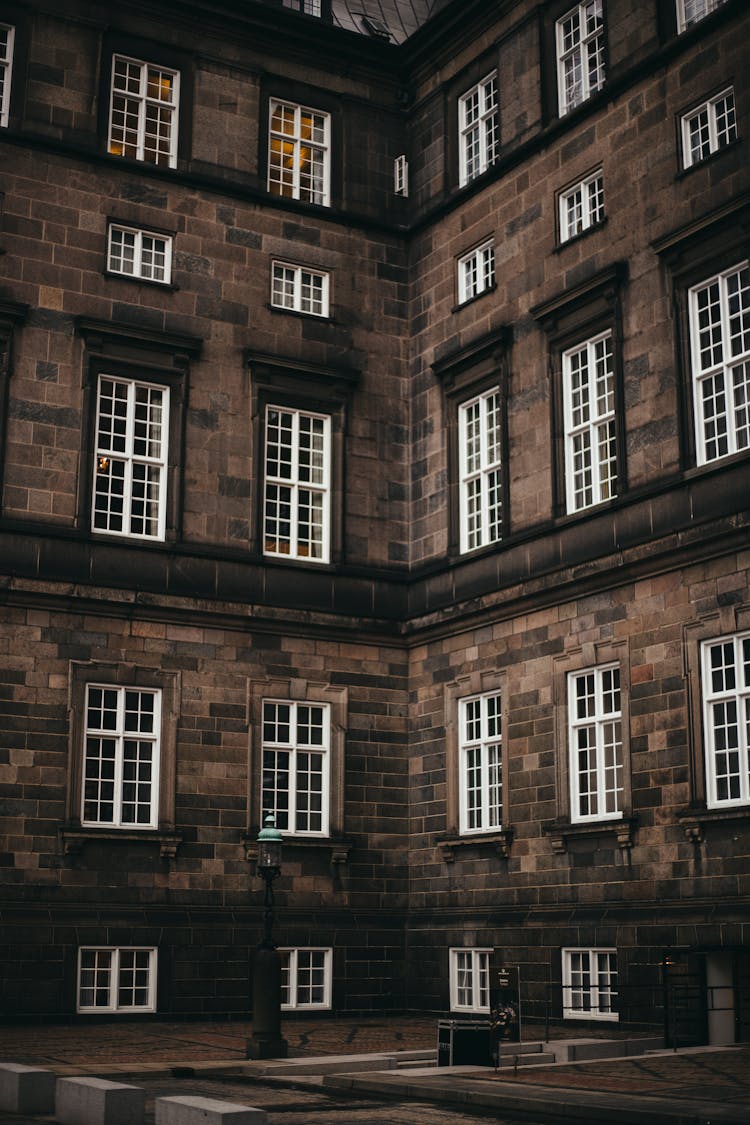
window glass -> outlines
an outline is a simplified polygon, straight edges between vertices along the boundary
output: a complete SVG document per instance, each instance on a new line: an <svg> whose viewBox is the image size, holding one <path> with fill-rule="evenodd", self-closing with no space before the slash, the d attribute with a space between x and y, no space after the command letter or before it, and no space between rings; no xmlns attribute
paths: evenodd
<svg viewBox="0 0 750 1125"><path fill-rule="evenodd" d="M468 1012L489 1013L490 1007L490 965L491 951L487 949L451 949L450 954L451 1010Z"/></svg>
<svg viewBox="0 0 750 1125"><path fill-rule="evenodd" d="M591 669L568 675L569 764L571 793L571 820L575 823L621 817L624 785L620 675L618 666Z"/></svg>
<svg viewBox="0 0 750 1125"><path fill-rule="evenodd" d="M272 100L270 104L270 125L268 191L275 195L326 206L330 204L330 115L298 105Z"/></svg>
<svg viewBox="0 0 750 1125"><path fill-rule="evenodd" d="M84 947L79 950L78 975L78 1012L147 1012L156 1010L156 962L157 952L155 948L119 948L115 947L97 948Z"/></svg>
<svg viewBox="0 0 750 1125"><path fill-rule="evenodd" d="M502 536L502 522L503 508L502 485L501 401L499 387L494 387L459 406L460 540L462 553L499 541Z"/></svg>
<svg viewBox="0 0 750 1125"><path fill-rule="evenodd" d="M158 796L161 708L161 692L92 684L87 686L81 822L85 826L156 828L158 824Z"/></svg>
<svg viewBox="0 0 750 1125"><path fill-rule="evenodd" d="M737 130L733 89L729 88L682 117L683 166L687 168L704 160L713 153L737 139Z"/></svg>
<svg viewBox="0 0 750 1125"><path fill-rule="evenodd" d="M494 163L499 153L499 123L497 89L497 72L493 71L458 100L459 119L460 181L462 186L478 176Z"/></svg>
<svg viewBox="0 0 750 1125"><path fill-rule="evenodd" d="M745 634L705 643L703 647L702 685L704 716L707 805L717 808L750 804L750 635Z"/></svg>
<svg viewBox="0 0 750 1125"><path fill-rule="evenodd" d="M330 453L330 417L268 405L266 412L264 510L264 554L327 563L329 555Z"/></svg>
<svg viewBox="0 0 750 1125"><path fill-rule="evenodd" d="M459 749L460 829L462 833L480 833L499 829L502 825L502 799L503 795L501 699L500 692L459 700Z"/></svg>
<svg viewBox="0 0 750 1125"><path fill-rule="evenodd" d="M177 147L179 73L120 55L113 56L109 134L109 152L115 155L168 167L176 167Z"/></svg>
<svg viewBox="0 0 750 1125"><path fill-rule="evenodd" d="M604 193L602 172L599 170L577 184L572 188L561 193L559 201L560 237L563 243L604 220Z"/></svg>
<svg viewBox="0 0 750 1125"><path fill-rule="evenodd" d="M330 712L328 705L264 700L262 712L262 780L261 801L262 819L272 813L279 830L297 835L328 836L329 822Z"/></svg>
<svg viewBox="0 0 750 1125"><path fill-rule="evenodd" d="M617 493L615 386L611 332L606 332L563 353L563 390L565 425L565 458L567 511L575 512L613 498Z"/></svg>
<svg viewBox="0 0 750 1125"><path fill-rule="evenodd" d="M112 272L145 280L167 283L171 281L172 239L136 228L131 228L112 224L109 228L109 239L107 267Z"/></svg>
<svg viewBox="0 0 750 1125"><path fill-rule="evenodd" d="M563 1018L577 1018L617 1020L616 1002L617 998L617 964L616 951L609 949L564 949L562 953L563 965Z"/></svg>
<svg viewBox="0 0 750 1125"><path fill-rule="evenodd" d="M590 97L603 86L605 74L604 67L604 21L602 0L589 0L570 9L556 24L557 45L559 113L563 115Z"/></svg>

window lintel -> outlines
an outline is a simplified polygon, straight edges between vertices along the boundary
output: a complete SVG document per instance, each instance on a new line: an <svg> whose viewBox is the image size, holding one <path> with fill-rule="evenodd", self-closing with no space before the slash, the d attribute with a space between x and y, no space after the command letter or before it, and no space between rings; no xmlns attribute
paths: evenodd
<svg viewBox="0 0 750 1125"><path fill-rule="evenodd" d="M88 349L92 354L115 359L125 359L132 348L138 353L150 352L160 357L163 366L163 355L171 356L171 366L177 369L185 369L191 360L199 357L203 342L202 338L189 335L172 333L97 320L85 317L76 317L76 330L84 339Z"/></svg>
<svg viewBox="0 0 750 1125"><path fill-rule="evenodd" d="M615 303L621 288L627 280L628 274L627 261L618 261L593 275L572 288L567 288L553 297L532 307L530 313L549 334L567 330L569 324L583 308L594 310L597 305L605 306L601 311L610 310ZM582 326L576 323L576 328Z"/></svg>
<svg viewBox="0 0 750 1125"><path fill-rule="evenodd" d="M433 372L443 385L447 392L458 391L490 374L497 376L498 369L502 364L512 341L512 327L503 326L434 361L432 366Z"/></svg>
<svg viewBox="0 0 750 1125"><path fill-rule="evenodd" d="M696 252L696 244L723 236L728 236L736 249L738 257L742 257L743 252L742 241L750 237L750 193L745 193L743 196L726 204L691 222L674 229L651 243L652 248L657 255L664 259L673 270L683 265L683 255L693 266L693 256ZM714 247L707 247L707 254L713 256Z"/></svg>
<svg viewBox="0 0 750 1125"><path fill-rule="evenodd" d="M328 388L339 394L348 394L357 386L362 372L357 368L341 365L328 365L324 367L302 360L261 353L246 349L244 353L244 362L258 386L273 390L295 390Z"/></svg>

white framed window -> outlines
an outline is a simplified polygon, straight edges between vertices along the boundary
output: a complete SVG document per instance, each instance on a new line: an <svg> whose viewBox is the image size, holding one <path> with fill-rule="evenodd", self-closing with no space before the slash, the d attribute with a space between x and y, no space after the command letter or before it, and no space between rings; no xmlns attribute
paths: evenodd
<svg viewBox="0 0 750 1125"><path fill-rule="evenodd" d="M558 89L559 112L562 116L589 98L603 86L605 77L603 0L588 0L588 2L575 4L556 24Z"/></svg>
<svg viewBox="0 0 750 1125"><path fill-rule="evenodd" d="M565 464L567 511L575 512L613 498L617 493L616 429L615 406L615 381L613 363L612 334L607 331L564 352L562 356L565 439Z"/></svg>
<svg viewBox="0 0 750 1125"><path fill-rule="evenodd" d="M750 264L746 261L692 288L689 293L689 312L697 462L702 464L748 449L750 445Z"/></svg>
<svg viewBox="0 0 750 1125"><path fill-rule="evenodd" d="M722 5L727 0L676 0L677 10L678 31L682 32L703 19Z"/></svg>
<svg viewBox="0 0 750 1125"><path fill-rule="evenodd" d="M502 825L503 793L501 692L493 692L459 700L459 753L460 833L475 834L501 829Z"/></svg>
<svg viewBox="0 0 750 1125"><path fill-rule="evenodd" d="M283 0L282 6L311 16L318 17L322 17L322 0Z"/></svg>
<svg viewBox="0 0 750 1125"><path fill-rule="evenodd" d="M406 156L402 154L396 157L394 161L394 190L395 194L407 197L409 193L409 181L408 177L409 173L408 162Z"/></svg>
<svg viewBox="0 0 750 1125"><path fill-rule="evenodd" d="M169 388L102 374L98 378L97 395L96 441L94 463L92 530L123 536L161 540L165 538L169 400Z"/></svg>
<svg viewBox="0 0 750 1125"><path fill-rule="evenodd" d="M82 825L133 828L157 828L158 821L161 715L161 691L90 683L86 688L82 788L80 816Z"/></svg>
<svg viewBox="0 0 750 1125"><path fill-rule="evenodd" d="M462 186L468 183L488 169L497 159L499 152L498 86L497 71L493 71L458 99L459 129L459 179Z"/></svg>
<svg viewBox="0 0 750 1125"><path fill-rule="evenodd" d="M496 386L461 404L458 410L458 424L460 508L460 550L465 552L497 542L502 538L503 501L502 490L502 433L500 388Z"/></svg>
<svg viewBox="0 0 750 1125"><path fill-rule="evenodd" d="M578 1018L618 1021L619 1016L616 1010L617 993L617 958L615 949L581 948L562 949L563 1018L567 1019Z"/></svg>
<svg viewBox="0 0 750 1125"><path fill-rule="evenodd" d="M494 243L491 239L458 259L458 281L459 303L464 303L474 298L493 287L495 282L494 261Z"/></svg>
<svg viewBox="0 0 750 1125"><path fill-rule="evenodd" d="M710 155L737 139L737 130L733 87L730 87L686 114L681 118L682 136L683 168L688 168L704 160Z"/></svg>
<svg viewBox="0 0 750 1125"><path fill-rule="evenodd" d="M108 151L112 154L167 167L175 167L177 162L179 91L179 72L117 54L112 59L112 69Z"/></svg>
<svg viewBox="0 0 750 1125"><path fill-rule="evenodd" d="M0 23L0 127L7 127L9 118L10 97L11 87L15 29L12 25Z"/></svg>
<svg viewBox="0 0 750 1125"><path fill-rule="evenodd" d="M143 1013L156 1011L156 980L157 950L153 947L80 947L78 953L77 994L77 1012L82 1013Z"/></svg>
<svg viewBox="0 0 750 1125"><path fill-rule="evenodd" d="M568 725L571 822L582 822L621 818L624 789L621 694L619 666L611 665L568 674Z"/></svg>
<svg viewBox="0 0 750 1125"><path fill-rule="evenodd" d="M330 708L328 704L305 703L282 700L264 700L262 707L262 773L261 802L262 820L270 813L274 815L277 829L298 836L327 836L329 832L330 760Z"/></svg>
<svg viewBox="0 0 750 1125"><path fill-rule="evenodd" d="M269 107L270 119L268 187L270 194L326 206L330 206L330 115L299 105L272 100Z"/></svg>
<svg viewBox="0 0 750 1125"><path fill-rule="evenodd" d="M108 234L107 269L112 272L135 278L167 284L171 283L172 238L141 229L114 224L110 224Z"/></svg>
<svg viewBox="0 0 750 1125"><path fill-rule="evenodd" d="M451 1011L459 1012L490 1013L490 969L492 949L449 949L450 965L450 1003Z"/></svg>
<svg viewBox="0 0 750 1125"><path fill-rule="evenodd" d="M281 988L281 1010L330 1009L332 1005L332 950L328 948L280 948L282 981Z"/></svg>
<svg viewBox="0 0 750 1125"><path fill-rule="evenodd" d="M604 220L604 191L602 170L599 169L571 188L560 193L559 206L560 241L565 242Z"/></svg>
<svg viewBox="0 0 750 1125"><path fill-rule="evenodd" d="M329 316L329 276L327 272L318 271L277 261L272 262L271 280L271 304L276 307L296 312L325 317Z"/></svg>
<svg viewBox="0 0 750 1125"><path fill-rule="evenodd" d="M329 558L331 430L330 416L313 414L278 406L270 405L266 408L265 429L264 533L264 554L325 563Z"/></svg>
<svg viewBox="0 0 750 1125"><path fill-rule="evenodd" d="M704 721L707 806L711 808L723 808L750 804L750 633L704 642L702 646L702 688Z"/></svg>

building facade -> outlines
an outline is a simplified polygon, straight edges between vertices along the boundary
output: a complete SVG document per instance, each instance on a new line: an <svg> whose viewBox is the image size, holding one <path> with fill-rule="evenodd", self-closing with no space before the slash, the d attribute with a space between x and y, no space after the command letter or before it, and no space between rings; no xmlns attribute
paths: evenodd
<svg viewBox="0 0 750 1125"><path fill-rule="evenodd" d="M517 966L525 1018L665 1025L673 1042L732 1042L750 1036L750 234L748 15L740 0L368 2L123 3L111 12L88 0L0 2L0 701L3 1018L242 1016L248 1012L249 962L263 924L254 839L268 811L285 834L277 927L287 1011L487 1013L493 965Z"/></svg>

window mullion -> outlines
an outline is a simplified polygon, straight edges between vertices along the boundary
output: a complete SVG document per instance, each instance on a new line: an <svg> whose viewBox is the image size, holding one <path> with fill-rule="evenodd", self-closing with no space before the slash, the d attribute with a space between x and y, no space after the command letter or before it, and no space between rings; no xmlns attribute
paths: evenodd
<svg viewBox="0 0 750 1125"><path fill-rule="evenodd" d="M125 692L124 688L117 688L117 696L116 745L113 783L114 787L113 802L113 824L118 827L122 827L122 800L124 764L125 716Z"/></svg>

